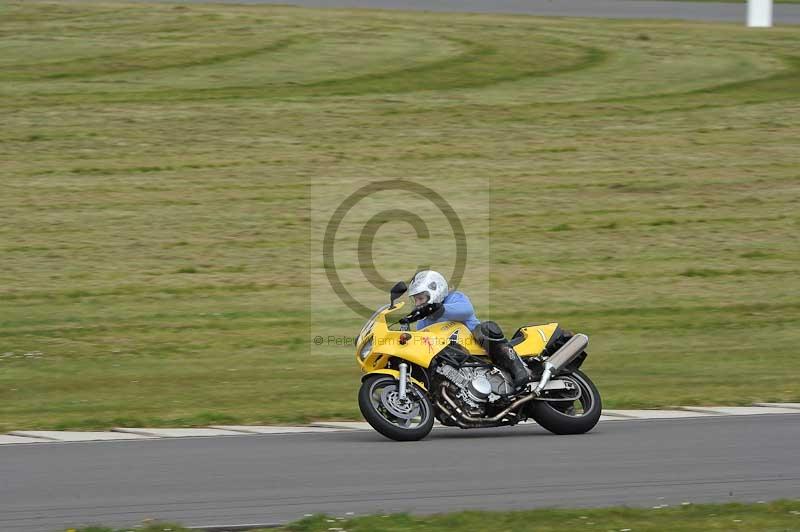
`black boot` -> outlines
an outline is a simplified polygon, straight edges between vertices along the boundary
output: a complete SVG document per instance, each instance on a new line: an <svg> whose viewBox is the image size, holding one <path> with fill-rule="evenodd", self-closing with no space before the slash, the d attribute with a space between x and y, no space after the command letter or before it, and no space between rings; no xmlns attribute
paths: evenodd
<svg viewBox="0 0 800 532"><path fill-rule="evenodd" d="M495 322L488 321L482 323L472 331L479 344L488 352L490 358L494 364L507 371L512 374L514 389L518 391L526 386L530 382L530 378L528 370L525 364L505 337L501 329Z"/></svg>
<svg viewBox="0 0 800 532"><path fill-rule="evenodd" d="M513 384L516 390L522 390L530 381L530 374L525 364L511 345L507 342L501 342L495 347L496 352L494 358L497 365L511 373L513 380Z"/></svg>

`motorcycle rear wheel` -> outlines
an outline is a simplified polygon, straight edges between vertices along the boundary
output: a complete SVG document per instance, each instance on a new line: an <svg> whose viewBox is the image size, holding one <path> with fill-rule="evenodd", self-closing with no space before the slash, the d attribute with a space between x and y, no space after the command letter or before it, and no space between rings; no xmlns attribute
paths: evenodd
<svg viewBox="0 0 800 532"><path fill-rule="evenodd" d="M407 394L408 403L400 402L398 391L398 381L390 375L374 375L366 378L359 391L358 399L360 411L365 419L377 432L395 441L414 441L422 439L430 433L434 423L434 415L431 403L424 391L410 381L408 385Z"/></svg>
<svg viewBox="0 0 800 532"><path fill-rule="evenodd" d="M593 382L582 371L576 370L565 376L573 379L579 386L581 393L581 398L574 402L560 402L534 401L530 408L530 415L537 423L550 432L561 435L574 434L582 434L591 430L599 420L602 409L602 403L599 392Z"/></svg>

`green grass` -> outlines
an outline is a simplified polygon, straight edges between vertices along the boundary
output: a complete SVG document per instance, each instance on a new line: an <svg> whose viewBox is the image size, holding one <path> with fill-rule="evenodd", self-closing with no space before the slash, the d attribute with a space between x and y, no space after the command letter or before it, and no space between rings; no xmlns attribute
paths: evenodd
<svg viewBox="0 0 800 532"><path fill-rule="evenodd" d="M0 211L5 222L0 228L0 430L27 428L102 428L117 425L205 425L211 423L280 423L356 418L359 375L348 347L333 347L320 356L309 340L324 324L353 335L362 324L332 300L310 309L311 267L319 262L320 250L311 248L313 183L323 179L345 190L361 179L413 178L422 182L442 182L464 201L477 186L491 196L485 263L474 264L491 286L491 302L477 298L479 318L493 318L512 332L519 324L555 321L591 335L586 371L595 379L609 408L799 400L797 347L800 343L800 212L800 28L753 32L739 25L302 9L276 6L150 5L113 2L53 3L26 0L0 3ZM417 262L386 240L375 249L395 262L384 276L408 276Z"/></svg>
<svg viewBox="0 0 800 532"><path fill-rule="evenodd" d="M470 511L430 516L412 516L405 514L382 515L348 518L321 515L307 518L278 529L263 529L297 532L326 532L333 529L354 532L460 531L493 530L513 532L534 531L538 532L585 531L590 530L611 531L660 532L668 530L672 532L738 531L767 532L782 532L800 529L800 505L799 501L784 500L762 504L689 504L678 507L657 507L650 509L617 508L595 509L545 509L528 511L500 512ZM184 532L188 530L173 524L152 524L138 530L145 532L162 532L170 529L174 532ZM114 532L111 528L96 527L81 529L75 532Z"/></svg>

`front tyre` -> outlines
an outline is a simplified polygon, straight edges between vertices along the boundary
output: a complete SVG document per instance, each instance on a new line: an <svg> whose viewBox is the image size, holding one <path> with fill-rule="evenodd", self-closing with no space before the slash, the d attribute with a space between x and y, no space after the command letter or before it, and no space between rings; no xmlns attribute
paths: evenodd
<svg viewBox="0 0 800 532"><path fill-rule="evenodd" d="M391 375L374 375L366 378L359 391L358 399L360 411L368 423L377 431L388 438L398 441L414 441L419 440L427 436L433 427L434 419L433 409L430 401L424 391L412 382L408 381L406 402L399 399L399 382Z"/></svg>
<svg viewBox="0 0 800 532"><path fill-rule="evenodd" d="M552 433L563 435L570 434L584 434L593 428L599 420L601 414L602 406L600 395L594 384L585 374L578 370L574 370L571 374L558 376L562 379L570 379L574 381L581 393L580 398L574 401L555 401L550 402L539 400L533 402L530 414L537 423Z"/></svg>

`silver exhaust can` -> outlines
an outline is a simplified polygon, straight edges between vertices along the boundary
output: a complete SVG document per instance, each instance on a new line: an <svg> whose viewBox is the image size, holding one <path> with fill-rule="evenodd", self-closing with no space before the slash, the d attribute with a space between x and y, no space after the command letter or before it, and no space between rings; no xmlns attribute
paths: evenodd
<svg viewBox="0 0 800 532"><path fill-rule="evenodd" d="M534 387L533 392L538 395L547 385L551 378L575 359L588 345L589 340L587 335L578 333L569 340L554 354L549 359L544 362L544 371L538 384Z"/></svg>
<svg viewBox="0 0 800 532"><path fill-rule="evenodd" d="M589 340L588 336L578 333L569 340L552 356L545 363L549 364L554 372L559 371L570 363L588 346Z"/></svg>

